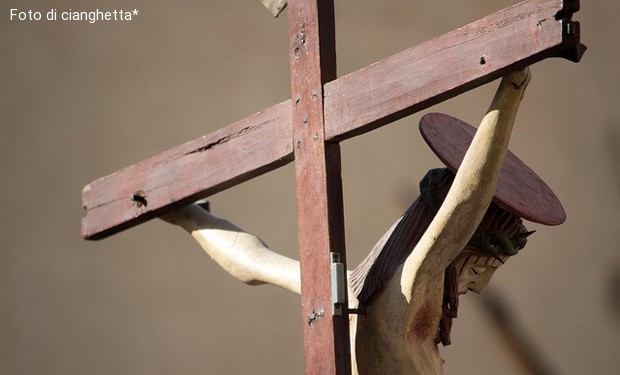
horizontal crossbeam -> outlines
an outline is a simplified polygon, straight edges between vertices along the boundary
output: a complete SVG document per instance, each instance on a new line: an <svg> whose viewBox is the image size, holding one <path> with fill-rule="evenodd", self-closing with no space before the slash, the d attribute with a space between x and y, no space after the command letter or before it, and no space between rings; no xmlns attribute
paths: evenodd
<svg viewBox="0 0 620 375"><path fill-rule="evenodd" d="M578 1L547 0L543 1L526 1L505 9L436 38L401 52L327 84L325 109L327 138L342 140L371 130L451 98L502 76L511 71L518 70L548 57L563 56L578 62L583 46L579 46L579 24L570 20L573 11L578 10Z"/></svg>
<svg viewBox="0 0 620 375"><path fill-rule="evenodd" d="M83 189L83 204L87 213L82 223L82 236L88 239L100 239L146 221L172 209L188 204L205 196L211 195L293 161L291 114L290 100L246 118L208 135L191 141L92 182Z"/></svg>
<svg viewBox="0 0 620 375"><path fill-rule="evenodd" d="M583 48L579 42L579 23L570 20L572 13L578 10L578 0L529 0L505 9L446 34L387 58L325 85L325 140L335 142L361 134L489 82L509 72L554 56L566 57L578 62ZM286 101L242 120L207 136L194 140L93 182L84 188L83 203L86 213L82 225L82 237L89 239L100 239L141 223L185 204L220 191L284 165L293 160L293 139L291 117L291 101Z"/></svg>

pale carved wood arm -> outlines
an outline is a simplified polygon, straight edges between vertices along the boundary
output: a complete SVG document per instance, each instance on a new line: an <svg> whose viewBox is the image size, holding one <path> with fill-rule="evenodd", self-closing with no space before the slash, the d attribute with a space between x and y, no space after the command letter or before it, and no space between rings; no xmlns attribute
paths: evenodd
<svg viewBox="0 0 620 375"><path fill-rule="evenodd" d="M487 113L483 119L457 173L451 189L434 219L404 264L400 282L402 292L409 302L408 326L415 318L415 312L428 295L440 292L443 284L443 272L465 246L479 225L493 197L498 177L508 146L516 114L525 89L531 78L529 67L523 70L511 73L503 78Z"/></svg>
<svg viewBox="0 0 620 375"><path fill-rule="evenodd" d="M160 217L165 221L178 225L191 234L209 256L231 275L249 285L271 284L285 289L297 294L301 294L300 279L300 267L299 262L272 251L260 238L244 231L230 222L215 216L199 205L193 204L174 211Z"/></svg>

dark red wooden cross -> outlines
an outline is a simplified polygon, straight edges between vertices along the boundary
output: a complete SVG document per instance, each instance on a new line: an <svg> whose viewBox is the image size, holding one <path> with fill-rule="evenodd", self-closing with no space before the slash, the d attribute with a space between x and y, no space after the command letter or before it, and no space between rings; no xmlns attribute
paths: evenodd
<svg viewBox="0 0 620 375"><path fill-rule="evenodd" d="M330 252L338 253L346 266L339 142L411 114L495 79L513 70L525 67L548 57L563 57L578 62L584 48L579 42L579 23L570 19L579 7L579 0L529 0L507 8L456 30L401 52L346 76L337 78L336 71L333 0L288 0L292 99L264 110L208 135L184 144L95 181L83 188L83 202L86 212L82 225L82 236L87 239L103 238L282 166L294 160L296 173L300 259L301 263L305 366L306 373L321 374L350 373L348 312L331 316Z"/></svg>

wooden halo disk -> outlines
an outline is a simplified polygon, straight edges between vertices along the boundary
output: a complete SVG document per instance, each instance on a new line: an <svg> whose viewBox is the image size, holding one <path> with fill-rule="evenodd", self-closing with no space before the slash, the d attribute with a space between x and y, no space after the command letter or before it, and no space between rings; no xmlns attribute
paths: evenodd
<svg viewBox="0 0 620 375"><path fill-rule="evenodd" d="M526 220L547 225L558 225L563 223L567 217L559 200L550 188L537 174L515 155L508 150L500 173L494 198L495 203ZM420 122L420 131L423 137L432 150L446 166L454 172L458 169L477 129L458 119L448 115L439 113L430 113L423 116Z"/></svg>

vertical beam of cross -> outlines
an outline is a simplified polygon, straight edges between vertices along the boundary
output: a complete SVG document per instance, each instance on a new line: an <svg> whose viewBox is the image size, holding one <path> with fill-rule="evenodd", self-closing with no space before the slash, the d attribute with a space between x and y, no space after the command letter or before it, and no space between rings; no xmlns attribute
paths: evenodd
<svg viewBox="0 0 620 375"><path fill-rule="evenodd" d="M336 79L335 30L333 0L291 0L288 5L292 94L292 116L297 194L298 236L301 267L302 307L305 368L305 374L346 374L351 372L349 341L348 318L346 308L340 316L332 316L330 265L330 252L340 253L341 263L345 263L345 246L340 153L338 143L325 143L323 84Z"/></svg>

